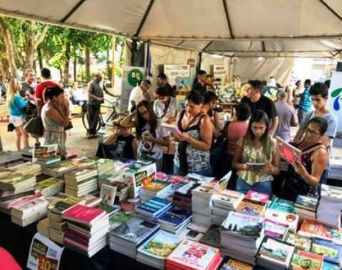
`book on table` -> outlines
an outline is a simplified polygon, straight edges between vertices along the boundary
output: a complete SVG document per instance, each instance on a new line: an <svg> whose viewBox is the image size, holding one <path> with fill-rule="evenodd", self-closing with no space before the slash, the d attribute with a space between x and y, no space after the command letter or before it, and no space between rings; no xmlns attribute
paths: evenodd
<svg viewBox="0 0 342 270"><path fill-rule="evenodd" d="M298 249L310 252L312 240L310 238L302 236L298 234L291 231L288 231L288 233L284 241L285 242L294 246Z"/></svg>
<svg viewBox="0 0 342 270"><path fill-rule="evenodd" d="M158 217L158 216L166 211L172 207L171 202L165 199L155 197L150 200L144 203L137 207L136 212L144 216L154 218Z"/></svg>
<svg viewBox="0 0 342 270"><path fill-rule="evenodd" d="M245 198L251 200L260 202L264 202L265 203L269 201L269 195L264 193L258 192L253 190L249 190L245 196Z"/></svg>
<svg viewBox="0 0 342 270"><path fill-rule="evenodd" d="M265 202L261 202L255 201L245 198L244 198L238 206L236 210L238 212L245 214L259 216L263 216L266 209L266 204Z"/></svg>
<svg viewBox="0 0 342 270"><path fill-rule="evenodd" d="M286 224L277 222L271 219L267 219L267 217L264 222L264 232L265 236L268 236L274 238L272 239L282 240L286 237L288 230L288 225Z"/></svg>
<svg viewBox="0 0 342 270"><path fill-rule="evenodd" d="M291 268L294 270L320 270L322 266L323 262L323 257L320 255L307 252L301 250L297 250L294 254L291 261Z"/></svg>
<svg viewBox="0 0 342 270"><path fill-rule="evenodd" d="M229 259L226 263L221 266L220 270L253 270L253 266L250 265L237 260Z"/></svg>
<svg viewBox="0 0 342 270"><path fill-rule="evenodd" d="M311 250L312 253L316 254L323 255L324 260L340 265L342 268L342 246L332 243L331 242L319 239L314 239L312 243Z"/></svg>
<svg viewBox="0 0 342 270"><path fill-rule="evenodd" d="M292 213L280 212L275 210L269 209L268 208L265 212L265 217L266 219L270 219L276 222L288 225L290 231L291 230L294 232L296 232L298 227L299 217L298 215Z"/></svg>
<svg viewBox="0 0 342 270"><path fill-rule="evenodd" d="M172 232L177 233L190 223L192 215L190 211L182 209L176 207L172 207L171 209L165 212L158 217L158 222L160 225L162 229Z"/></svg>

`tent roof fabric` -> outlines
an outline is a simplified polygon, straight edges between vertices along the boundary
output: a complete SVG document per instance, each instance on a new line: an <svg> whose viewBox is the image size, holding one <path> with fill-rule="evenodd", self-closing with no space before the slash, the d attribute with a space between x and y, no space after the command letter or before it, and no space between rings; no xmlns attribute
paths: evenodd
<svg viewBox="0 0 342 270"><path fill-rule="evenodd" d="M336 0L192 0L61 0L57 1L53 0L0 0L0 14L22 17L50 23L102 32L119 34L174 46L213 53L219 53L227 55L265 55L282 54L333 57L342 51L342 0Z"/></svg>

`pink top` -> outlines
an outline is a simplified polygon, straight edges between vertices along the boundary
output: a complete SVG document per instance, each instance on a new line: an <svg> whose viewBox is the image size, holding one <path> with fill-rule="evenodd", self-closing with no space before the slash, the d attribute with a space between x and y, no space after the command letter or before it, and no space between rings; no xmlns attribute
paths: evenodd
<svg viewBox="0 0 342 270"><path fill-rule="evenodd" d="M248 122L246 121L242 122L238 121L234 121L230 123L228 127L227 134L228 141L227 152L232 155L234 155L235 150L237 141L244 137L247 132L248 126Z"/></svg>

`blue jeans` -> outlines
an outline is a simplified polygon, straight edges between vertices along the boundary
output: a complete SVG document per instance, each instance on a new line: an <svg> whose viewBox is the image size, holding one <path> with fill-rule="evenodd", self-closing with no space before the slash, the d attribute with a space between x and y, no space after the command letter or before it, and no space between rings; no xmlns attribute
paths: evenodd
<svg viewBox="0 0 342 270"><path fill-rule="evenodd" d="M238 177L236 184L236 190L245 194L250 190L253 190L259 192L268 194L270 197L271 199L272 195L272 181L268 181L256 183L252 185L250 185L245 181L242 178Z"/></svg>
<svg viewBox="0 0 342 270"><path fill-rule="evenodd" d="M190 171L187 173L196 173L203 176L210 177L212 176L212 170L213 169L209 168L204 170L191 172ZM184 174L176 164L173 165L174 169L173 171L174 175L180 175L185 176Z"/></svg>

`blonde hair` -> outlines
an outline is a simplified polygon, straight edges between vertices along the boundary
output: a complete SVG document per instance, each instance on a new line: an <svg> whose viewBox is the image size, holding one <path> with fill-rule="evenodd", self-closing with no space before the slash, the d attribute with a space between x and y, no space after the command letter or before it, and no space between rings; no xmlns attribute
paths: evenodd
<svg viewBox="0 0 342 270"><path fill-rule="evenodd" d="M7 91L6 100L7 105L10 106L13 101L14 97L18 91L17 86L19 84L17 79L16 78L12 78L8 83Z"/></svg>

